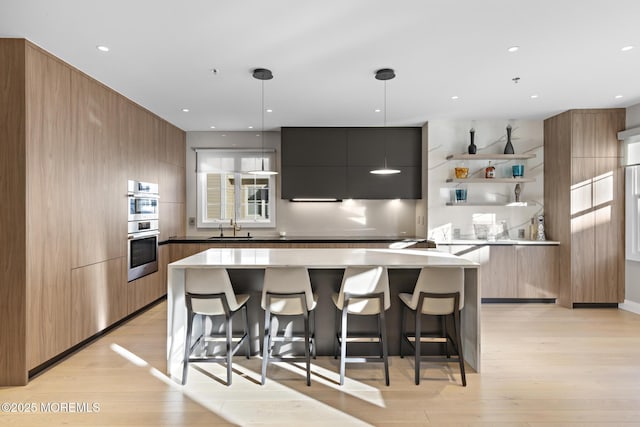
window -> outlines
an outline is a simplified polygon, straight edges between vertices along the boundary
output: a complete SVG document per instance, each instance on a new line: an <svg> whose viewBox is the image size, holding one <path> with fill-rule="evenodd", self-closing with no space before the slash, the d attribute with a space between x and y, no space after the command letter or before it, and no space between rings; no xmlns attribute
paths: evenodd
<svg viewBox="0 0 640 427"><path fill-rule="evenodd" d="M248 174L249 171L260 169L263 156L266 168L271 168L274 161L275 154L273 150L263 152L255 149L196 149L197 195L197 225L201 228L216 228L222 225L229 225L231 220L244 227L275 227L275 176Z"/></svg>
<svg viewBox="0 0 640 427"><path fill-rule="evenodd" d="M626 258L630 260L640 261L640 173L639 166L630 166L625 168L626 178Z"/></svg>

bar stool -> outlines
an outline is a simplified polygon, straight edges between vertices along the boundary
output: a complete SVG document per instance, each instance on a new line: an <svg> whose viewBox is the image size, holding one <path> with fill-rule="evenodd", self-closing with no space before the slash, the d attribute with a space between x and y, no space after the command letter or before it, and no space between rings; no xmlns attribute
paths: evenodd
<svg viewBox="0 0 640 427"><path fill-rule="evenodd" d="M262 369L262 385L266 383L266 373L269 360L292 362L305 360L306 364L306 382L310 387L310 350L316 358L315 333L314 335L315 321L310 325L310 317L314 317L317 298L313 293L308 272L305 267L284 267L280 268L266 268L263 287L261 305L265 312L264 335ZM302 316L304 321L304 338L297 336L277 336L277 327L273 331L272 324L272 316L276 317L283 316ZM304 339L305 357L285 357L273 355L273 342L298 342Z"/></svg>
<svg viewBox="0 0 640 427"><path fill-rule="evenodd" d="M344 273L339 294L333 294L333 301L338 311L336 322L338 329L335 342L335 354L337 358L338 345L340 349L340 385L344 385L345 368L346 363L384 362L385 380L387 387L389 383L388 357L385 318L385 312L390 306L388 274L386 267L347 267ZM378 332L374 334L369 333L349 334L347 325L348 315L378 315ZM363 341L368 342L377 342L380 346L380 357L347 357L347 342Z"/></svg>
<svg viewBox="0 0 640 427"><path fill-rule="evenodd" d="M462 385L466 387L466 382L462 344L460 330L460 312L464 305L464 276L463 269L457 268L430 268L426 267L421 269L413 294L400 293L399 297L403 304L401 323L400 357L404 357L402 343L406 342L415 350L415 384L419 385L420 380L421 345L424 337L426 343L444 343L447 359L450 359L449 342L453 345L457 355L461 375ZM438 336L428 335L421 332L421 325L422 315L437 316L442 319L442 334ZM415 318L415 326L413 334L407 331L405 319L407 310L413 313ZM453 334L449 333L447 325L447 317L451 317L453 328Z"/></svg>
<svg viewBox="0 0 640 427"><path fill-rule="evenodd" d="M246 305L249 295L235 295L226 269L222 268L185 269L185 299L187 311L187 328L186 335L182 382L183 386L187 379L188 366L189 362L205 362L226 361L227 367L227 385L231 385L232 379L232 357L244 342L246 349L246 358L250 358L250 340ZM224 316L225 322L225 334L213 333L206 335L206 318L210 317L213 322L213 316ZM219 341L222 337L226 343L226 353L224 357L207 355L207 342ZM234 335L232 329L232 317L242 309L244 320L244 329L242 336ZM193 325L196 315L200 315L202 320L202 334L195 343L191 345ZM200 357L192 357L191 355L200 342L202 344L204 356ZM234 347L233 340L238 340Z"/></svg>

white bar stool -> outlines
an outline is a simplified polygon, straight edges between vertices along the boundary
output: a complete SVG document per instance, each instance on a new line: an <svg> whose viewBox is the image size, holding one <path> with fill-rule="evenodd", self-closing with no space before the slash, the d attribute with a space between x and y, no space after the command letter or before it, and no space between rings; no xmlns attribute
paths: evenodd
<svg viewBox="0 0 640 427"><path fill-rule="evenodd" d="M340 385L344 385L345 367L346 363L380 362L384 363L386 385L389 386L388 356L385 317L385 312L390 306L388 273L386 267L346 267L343 277L340 292L332 296L334 304L338 310L337 315L341 318L336 321L337 328L335 354L340 346ZM378 315L378 332L374 334L368 333L348 334L347 328L348 315ZM359 342L379 342L381 353L379 357L347 357L347 342Z"/></svg>
<svg viewBox="0 0 640 427"><path fill-rule="evenodd" d="M266 383L266 373L269 360L291 362L306 361L306 382L310 387L310 351L316 357L315 333L315 321L310 325L310 318L313 313L317 303L317 296L313 295L308 270L304 267L265 268L261 305L265 312L264 335L262 369L262 385ZM297 336L277 336L277 328L272 328L272 316L302 316L304 321L304 338ZM283 357L273 355L273 342L298 342L304 339L305 358L291 356Z"/></svg>
<svg viewBox="0 0 640 427"><path fill-rule="evenodd" d="M227 367L227 385L231 385L232 379L232 357L244 342L246 349L246 358L250 358L250 341L246 305L249 295L235 294L226 269L222 268L185 269L185 299L187 311L187 326L183 369L182 384L186 383L189 362L207 362L226 361ZM206 325L205 318L224 315L225 321L225 334L207 334L205 329ZM222 337L226 343L226 353L224 357L207 355L207 342L219 341ZM244 330L242 335L234 337L232 329L232 316L242 309L244 320ZM200 315L202 319L202 334L192 346L191 343L191 336L196 315ZM191 356L198 343L202 343L204 356L200 357ZM233 340L238 340L234 347Z"/></svg>
<svg viewBox="0 0 640 427"><path fill-rule="evenodd" d="M460 330L460 311L464 306L464 273L462 268L447 269L426 267L421 269L413 294L400 293L399 297L403 304L401 327L400 356L404 358L402 342L408 343L414 350L415 364L415 385L420 384L420 368L422 343L444 343L446 352L447 360L450 358L449 343L453 345L457 355L461 375L462 385L466 387L466 380ZM421 332L421 325L422 315L437 316L442 319L442 334L438 336L428 335ZM413 333L406 331L406 310L414 313L415 325ZM453 328L453 334L450 334L447 325L447 316L451 317Z"/></svg>

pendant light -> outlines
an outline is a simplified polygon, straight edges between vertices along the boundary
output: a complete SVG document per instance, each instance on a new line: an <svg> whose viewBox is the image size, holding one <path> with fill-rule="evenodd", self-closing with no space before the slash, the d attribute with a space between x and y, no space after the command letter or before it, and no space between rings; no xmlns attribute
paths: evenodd
<svg viewBox="0 0 640 427"><path fill-rule="evenodd" d="M384 69L380 69L376 71L375 78L384 82L384 118L383 127L386 128L387 114L387 80L393 79L395 77L395 73L393 69L386 68ZM386 146L386 135L383 141L384 147L384 167L376 169L370 171L371 174L385 175L396 174L402 172L397 169L392 169L387 167Z"/></svg>
<svg viewBox="0 0 640 427"><path fill-rule="evenodd" d="M249 174L258 175L277 175L278 172L267 169L265 171L264 160L264 114L265 110L264 103L264 81L272 79L273 75L271 71L267 69L263 68L257 68L252 72L252 76L256 79L261 81L261 169L258 170L248 171Z"/></svg>

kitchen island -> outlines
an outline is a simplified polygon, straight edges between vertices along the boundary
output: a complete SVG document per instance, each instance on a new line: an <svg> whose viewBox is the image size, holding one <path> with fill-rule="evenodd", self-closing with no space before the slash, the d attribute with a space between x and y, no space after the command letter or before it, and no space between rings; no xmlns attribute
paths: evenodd
<svg viewBox="0 0 640 427"><path fill-rule="evenodd" d="M344 268L348 266L386 266L389 270L389 278L392 303L386 317L390 354L397 354L400 340L400 303L396 295L401 292L412 292L421 267L452 268L463 268L465 279L465 306L462 312L462 336L465 360L469 366L479 372L480 366L480 286L477 270L478 264L453 255L427 249L354 249L290 248L286 249L260 248L218 248L207 250L169 264L167 275L168 287L167 304L168 308L167 361L168 374L176 381L181 381L184 350L186 313L184 297L184 273L186 268L227 268L236 293L247 293L251 295L248 305L252 353L258 353L262 313L260 306L260 295L264 270L268 267L303 266L309 269L312 286L319 297L316 313L316 332L317 350L319 355L333 354L333 345L335 310L331 301L331 294L339 289ZM197 321L194 328L194 335L200 335Z"/></svg>

